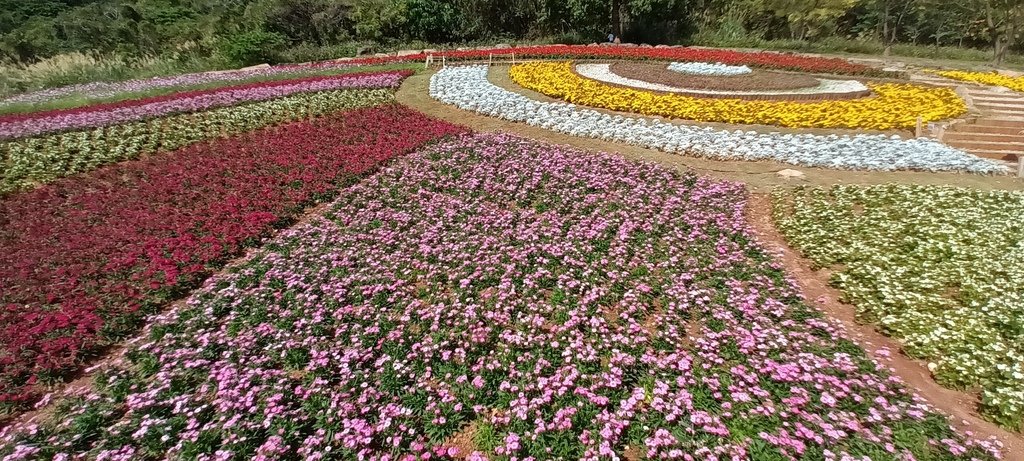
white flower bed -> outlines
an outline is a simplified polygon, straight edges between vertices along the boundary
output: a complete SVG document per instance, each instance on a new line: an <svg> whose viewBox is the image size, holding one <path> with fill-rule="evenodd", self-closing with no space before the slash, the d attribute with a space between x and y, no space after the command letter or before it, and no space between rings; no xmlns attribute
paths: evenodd
<svg viewBox="0 0 1024 461"><path fill-rule="evenodd" d="M676 72L695 75L716 76L733 76L753 73L751 68L745 65L739 66L732 66L720 63L688 62L673 62L668 65L668 69Z"/></svg>
<svg viewBox="0 0 1024 461"><path fill-rule="evenodd" d="M733 91L682 88L644 81L621 76L611 71L610 64L578 64L575 68L577 73L584 77L603 82L635 88L667 92L718 95L731 95L742 96L761 95L782 96L793 95L861 93L869 89L859 81L847 80L817 79L819 83L817 86L796 89L778 90Z"/></svg>
<svg viewBox="0 0 1024 461"><path fill-rule="evenodd" d="M854 136L770 133L766 134L740 130L730 131L706 127L675 125L652 119L611 115L569 104L540 102L501 88L487 81L487 66L445 67L431 78L430 95L439 101L483 114L577 136L621 142L670 152L724 160L770 160L799 165L844 169L879 170L969 171L979 173L1007 172L1007 168L997 163L976 157L932 140L920 139L903 140L896 136L876 135L858 135Z"/></svg>

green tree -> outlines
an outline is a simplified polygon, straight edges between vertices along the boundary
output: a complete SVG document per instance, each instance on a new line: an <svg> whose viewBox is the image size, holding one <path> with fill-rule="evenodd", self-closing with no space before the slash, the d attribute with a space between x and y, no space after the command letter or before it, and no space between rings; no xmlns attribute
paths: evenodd
<svg viewBox="0 0 1024 461"><path fill-rule="evenodd" d="M785 18L789 24L792 38L802 40L810 37L822 35L828 26L834 25L834 21L843 15L854 6L856 0L767 0L767 9L779 17Z"/></svg>

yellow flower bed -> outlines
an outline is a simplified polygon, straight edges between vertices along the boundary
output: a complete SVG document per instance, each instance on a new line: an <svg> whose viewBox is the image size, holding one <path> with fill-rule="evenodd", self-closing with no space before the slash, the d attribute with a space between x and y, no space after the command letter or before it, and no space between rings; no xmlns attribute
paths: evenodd
<svg viewBox="0 0 1024 461"><path fill-rule="evenodd" d="M951 89L904 84L867 84L875 96L851 100L803 102L702 98L619 87L579 76L573 70L573 62L537 62L511 66L510 77L514 82L526 88L576 104L626 112L706 122L721 122L735 124L764 124L798 128L847 128L885 130L914 128L919 115L926 122L956 117L966 112L966 104Z"/></svg>
<svg viewBox="0 0 1024 461"><path fill-rule="evenodd" d="M1002 86L1020 92L1024 92L1024 77L1011 77L992 72L947 71L935 71L934 73L941 76L952 79L962 81L978 83L989 85Z"/></svg>

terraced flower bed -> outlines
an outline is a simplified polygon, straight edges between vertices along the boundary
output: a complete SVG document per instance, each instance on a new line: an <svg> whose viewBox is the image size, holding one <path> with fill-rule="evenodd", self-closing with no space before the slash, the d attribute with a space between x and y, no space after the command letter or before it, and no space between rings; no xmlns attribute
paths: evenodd
<svg viewBox="0 0 1024 461"><path fill-rule="evenodd" d="M798 102L700 98L684 95L657 93L648 90L625 88L581 77L573 71L573 61L560 62L535 62L516 65L510 68L509 74L514 82L528 89L575 104L611 110L705 122L717 122L735 124L763 124L799 128L841 128L882 130L907 129L915 127L919 116L925 121L935 121L951 118L966 113L967 107L952 89L900 84L868 84L875 97L840 101Z"/></svg>
<svg viewBox="0 0 1024 461"><path fill-rule="evenodd" d="M663 64L624 62L615 62L610 65L610 70L615 74L634 79L681 88L722 90L729 91L768 90L787 90L815 86L819 83L815 78L808 75L764 71L758 70L750 73L725 76L681 73L670 69Z"/></svg>
<svg viewBox="0 0 1024 461"><path fill-rule="evenodd" d="M992 72L948 71L939 71L935 74L948 78L956 80L982 84L986 85L1001 86L1020 92L1024 92L1024 77L1012 77Z"/></svg>
<svg viewBox="0 0 1024 461"><path fill-rule="evenodd" d="M952 187L891 185L871 187L837 186L831 189L806 189L776 193L776 223L790 243L819 266L837 268L832 279L863 320L877 324L882 331L901 340L908 355L928 360L937 381L953 388L981 390L981 414L1007 428L1024 428L1024 283L1024 192L987 192Z"/></svg>
<svg viewBox="0 0 1024 461"><path fill-rule="evenodd" d="M574 72L580 77L612 86L632 90L651 91L700 99L715 98L735 100L809 101L863 98L872 94L868 87L856 80L814 79L814 86L784 90L763 89L749 90L728 90L689 88L683 88L626 77L613 72L610 64L579 63L573 66ZM740 77L721 77L725 79L735 79Z"/></svg>
<svg viewBox="0 0 1024 461"><path fill-rule="evenodd" d="M963 171L978 173L1004 173L1008 169L1000 164L973 156L935 141L923 138L905 140L894 136L874 135L830 135L762 133L673 124L654 119L613 115L564 103L541 102L497 86L488 80L488 68L484 66L450 66L431 76L430 93L433 98L466 110L576 136L614 141L686 155L724 160L772 160L796 165L857 170L896 170Z"/></svg>
<svg viewBox="0 0 1024 461"><path fill-rule="evenodd" d="M374 88L396 88L412 71L364 73L335 76L323 76L281 81L261 82L244 85L178 93L169 95L67 109L0 116L0 139L8 139L121 124L181 113L188 113L280 98L300 93L347 89Z"/></svg>
<svg viewBox="0 0 1024 461"><path fill-rule="evenodd" d="M36 384L53 382L102 347L133 333L143 317L194 287L229 258L268 235L276 227L291 222L306 206L332 198L339 188L387 160L437 138L464 130L398 106L387 104L260 130L238 136L201 142L170 153L110 165L86 174L69 177L29 192L10 195L0 201L0 302L5 308L0 315L0 405L14 406L38 396Z"/></svg>
<svg viewBox="0 0 1024 461"><path fill-rule="evenodd" d="M234 459L296 457L387 460L446 459L808 459L992 459L991 444L962 438L801 299L792 285L751 238L743 220L744 188L606 155L595 155L496 133L464 137L427 148L348 188L322 216L288 231L243 262L211 280L185 304L156 319L143 340L126 353L127 363L100 373L95 386L57 404L54 417L37 426L11 428L3 435L1 453L13 460L42 457Z"/></svg>
<svg viewBox="0 0 1024 461"><path fill-rule="evenodd" d="M331 113L343 109L376 105L393 99L393 90L385 89L367 90L342 90L298 94L268 101L102 127L88 130L63 133L0 142L0 157L5 167L0 173L0 194L29 189L64 177L86 172L110 163L134 159L150 154L177 149L200 141L242 133L264 127Z"/></svg>
<svg viewBox="0 0 1024 461"><path fill-rule="evenodd" d="M895 76L891 73L836 58L827 58L766 52L748 52L686 48L647 48L599 47L568 45L550 45L435 52L428 53L440 59L442 55L449 61L485 61L491 57L505 58L515 55L522 58L545 59L614 59L701 62L714 62L735 65L748 65L761 68L850 75ZM304 73L361 66L396 63L423 62L428 54L416 53L411 55L361 58L342 61L328 61L300 64L281 65L268 68L217 73L201 73L118 82L95 82L24 93L0 100L0 109L17 104L38 104L77 94L86 99L100 99L124 93L211 83L237 81L279 75L300 75Z"/></svg>

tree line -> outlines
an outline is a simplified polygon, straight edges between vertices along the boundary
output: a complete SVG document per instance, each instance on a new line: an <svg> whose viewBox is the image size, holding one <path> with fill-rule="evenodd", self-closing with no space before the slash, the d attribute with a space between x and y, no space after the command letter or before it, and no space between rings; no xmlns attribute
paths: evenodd
<svg viewBox="0 0 1024 461"><path fill-rule="evenodd" d="M988 48L996 61L1022 46L1024 31L1024 1L1018 0L0 0L0 60L27 63L68 52L122 53L135 55L216 54L241 63L280 59L280 52L287 49L350 46L354 52L414 42L441 44L507 40L547 40L566 43L602 42L612 33L625 42L683 44L706 41L776 40L815 41L832 37L879 42L886 45L907 44Z"/></svg>

